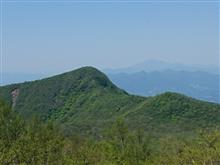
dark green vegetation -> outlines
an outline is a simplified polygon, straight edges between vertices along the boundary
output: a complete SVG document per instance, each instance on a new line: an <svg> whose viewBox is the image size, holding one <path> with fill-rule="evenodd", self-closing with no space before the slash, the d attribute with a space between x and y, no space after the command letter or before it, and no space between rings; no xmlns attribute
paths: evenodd
<svg viewBox="0 0 220 165"><path fill-rule="evenodd" d="M75 133L83 135L92 135L99 138L100 133L112 124L118 118L124 118L127 125L134 130L138 128L149 131L156 135L161 134L169 134L190 133L199 128L211 128L220 126L220 105L196 100L176 93L166 93L153 97L143 97L130 95L118 88L102 73L96 69L91 67L85 67L80 69L42 80L0 87L0 96L11 105L13 104L14 110L26 119L30 119L36 116L45 121L53 121L67 134L71 135ZM12 92L16 93L12 99Z"/></svg>
<svg viewBox="0 0 220 165"><path fill-rule="evenodd" d="M0 95L6 102L0 101L0 164L7 165L15 164L16 165L84 165L140 165L151 164L156 165L161 164L168 165L188 165L192 164L201 165L218 165L220 162L220 134L219 130L220 122L220 105L206 102L199 101L189 97L175 93L166 93L153 97L143 97L130 95L112 84L106 76L94 68L90 67L86 67L60 75L37 81L0 87Z"/></svg>
<svg viewBox="0 0 220 165"><path fill-rule="evenodd" d="M216 130L202 132L192 139L185 139L172 136L163 136L163 138L155 138L139 129L135 131L131 131L123 121L119 119L115 121L113 125L109 128L101 139L95 140L74 136L65 137L54 127L52 123L42 124L39 120L34 119L28 122L19 117L17 113L13 111L4 103L0 99L0 164L5 165L89 165L146 165L150 164L155 165L204 165L218 165L220 162L220 132Z"/></svg>

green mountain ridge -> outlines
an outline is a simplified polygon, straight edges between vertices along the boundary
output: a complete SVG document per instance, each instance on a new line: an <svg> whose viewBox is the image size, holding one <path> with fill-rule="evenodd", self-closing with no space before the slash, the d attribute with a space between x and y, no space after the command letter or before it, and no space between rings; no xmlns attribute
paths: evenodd
<svg viewBox="0 0 220 165"><path fill-rule="evenodd" d="M44 121L54 121L68 134L76 133L85 134L91 134L95 135L99 133L119 118L124 118L130 128L136 128L140 127L148 131L165 133L170 132L176 133L184 131L192 131L199 128L220 126L220 105L212 103L200 101L180 94L168 92L154 97L143 97L131 95L122 90L117 87L109 80L107 76L95 68L91 67L85 67L59 75L44 79L31 82L16 84L0 87L0 96L13 107L13 109L26 119L30 119L35 116L39 116Z"/></svg>

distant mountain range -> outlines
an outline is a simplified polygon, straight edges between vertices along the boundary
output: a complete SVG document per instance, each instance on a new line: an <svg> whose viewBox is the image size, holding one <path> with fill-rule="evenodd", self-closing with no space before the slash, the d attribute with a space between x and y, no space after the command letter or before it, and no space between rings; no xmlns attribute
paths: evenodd
<svg viewBox="0 0 220 165"><path fill-rule="evenodd" d="M207 65L193 65L178 63L164 61L158 60L148 60L146 61L129 67L114 69L104 69L103 71L106 73L112 74L119 73L134 73L143 71L147 72L158 71L164 71L168 70L179 71L191 71L189 72L201 71L210 73L219 74L220 72L220 68L219 66Z"/></svg>
<svg viewBox="0 0 220 165"><path fill-rule="evenodd" d="M220 76L216 74L212 74L205 72L200 72L176 71L169 70L165 71L143 72L145 71L135 73L127 74L129 73L108 74L109 78L119 87L123 89L132 94L140 95L145 96L153 96L168 91L181 93L195 98L212 102L216 102L220 103Z"/></svg>
<svg viewBox="0 0 220 165"><path fill-rule="evenodd" d="M220 76L218 67L197 65L193 66L175 63L166 62L162 61L154 60L150 60L130 67L117 69L109 69L103 70L115 84L119 87L123 89L132 94L140 95L145 96L153 96L168 91L181 93L195 98L212 102L216 102L220 103Z"/></svg>
<svg viewBox="0 0 220 165"><path fill-rule="evenodd" d="M208 127L220 126L220 105L212 103L200 101L181 94L168 92L152 97L144 97L131 95L115 86L108 78L107 76L100 71L92 67L84 67L79 69L45 79L29 82L10 85L0 87L0 97L4 99L8 104L12 106L15 111L28 120L36 116L45 121L54 121L67 134L79 133L85 135L89 134L96 136L114 122L117 118L124 118L130 128L141 128L154 134L190 132L200 128Z"/></svg>

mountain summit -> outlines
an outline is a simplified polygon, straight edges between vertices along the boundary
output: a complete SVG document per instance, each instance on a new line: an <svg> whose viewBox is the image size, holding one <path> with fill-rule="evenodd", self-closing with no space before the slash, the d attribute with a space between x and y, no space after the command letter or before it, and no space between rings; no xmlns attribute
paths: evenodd
<svg viewBox="0 0 220 165"><path fill-rule="evenodd" d="M101 131L118 118L125 118L129 125L133 128L137 127L137 125L147 130L164 132L171 131L175 132L184 130L191 131L197 128L203 127L220 126L220 105L196 100L192 98L175 93L167 93L153 97L143 97L131 95L122 90L117 87L109 80L107 76L95 68L91 67L84 67L79 69L45 79L0 87L0 96L8 102L13 108L17 112L28 120L35 116L39 116L42 120L47 121L51 120L56 122L66 133L70 134L78 132L82 134L96 134Z"/></svg>

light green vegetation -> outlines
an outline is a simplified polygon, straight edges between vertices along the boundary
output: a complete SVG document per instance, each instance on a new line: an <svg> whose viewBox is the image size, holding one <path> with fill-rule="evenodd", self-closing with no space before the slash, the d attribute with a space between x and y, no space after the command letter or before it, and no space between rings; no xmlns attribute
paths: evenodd
<svg viewBox="0 0 220 165"><path fill-rule="evenodd" d="M116 120L112 126L106 130L105 134L98 140L76 136L70 136L66 137L60 133L53 125L52 123L42 124L38 119L33 119L32 121L26 122L1 101L0 102L0 164L9 165L13 164L18 165L67 165L146 165L150 164L155 165L161 164L162 165L180 165L178 164L187 165L193 164L200 165L215 165L219 164L220 158L220 132L217 130L204 131L199 133L192 139L180 138L173 136L165 136L158 138L154 138L147 133L140 129L133 131L131 131L121 118Z"/></svg>

